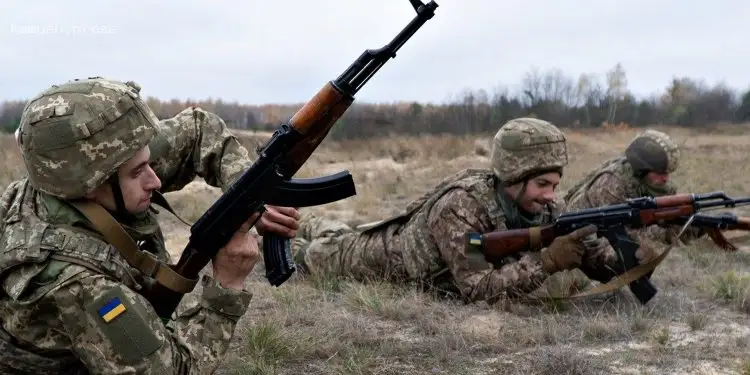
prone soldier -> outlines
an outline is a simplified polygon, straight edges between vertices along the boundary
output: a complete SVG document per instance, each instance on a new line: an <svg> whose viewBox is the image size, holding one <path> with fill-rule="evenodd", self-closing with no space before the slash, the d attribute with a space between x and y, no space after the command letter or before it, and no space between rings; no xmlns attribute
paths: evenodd
<svg viewBox="0 0 750 375"><path fill-rule="evenodd" d="M556 196L556 190L568 161L565 135L551 123L534 118L518 118L508 122L499 129L492 141L489 169L467 169L447 178L408 206L404 213L362 230L351 228L344 223L304 213L298 233L293 242L294 259L305 273L348 276L361 280L371 278L423 283L434 289L458 296L468 302L483 301L494 303L504 296L514 297L535 291L552 273L580 267L585 255L590 267L598 267L615 260L602 251L609 245L605 238L591 239L597 229L592 225L558 238L548 247L540 251L525 251L509 256L499 268L493 268L480 253L467 250L464 236L468 232L484 232L527 227L549 223L556 215L565 210L564 203Z"/></svg>
<svg viewBox="0 0 750 375"><path fill-rule="evenodd" d="M606 161L597 168L589 172L566 192L564 199L568 210L578 210L622 203L629 199L647 196L654 197L677 194L676 186L670 181L670 175L676 171L679 165L680 153L677 144L665 133L650 129L635 136L622 154ZM630 228L626 229L633 238L642 243L646 242L650 245L639 248L639 259L648 260L658 255L654 250L678 243L677 235L680 228L674 225L664 226L655 225L635 230ZM697 227L688 227L679 240L686 243L704 235L706 231ZM640 254L646 250L649 254ZM615 251L609 248L608 252Z"/></svg>

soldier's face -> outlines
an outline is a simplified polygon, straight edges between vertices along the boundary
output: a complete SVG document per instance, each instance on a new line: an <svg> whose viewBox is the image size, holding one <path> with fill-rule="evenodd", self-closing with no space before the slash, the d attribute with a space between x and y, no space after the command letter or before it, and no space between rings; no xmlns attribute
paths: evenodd
<svg viewBox="0 0 750 375"><path fill-rule="evenodd" d="M122 192L125 207L129 212L134 214L145 212L150 205L150 201L152 192L161 188L161 183L154 171L149 165L150 153L148 145L135 154L132 158L118 169L118 173L120 188ZM110 184L106 183L95 190L92 194L92 199L106 208L113 211L117 208L114 199Z"/></svg>
<svg viewBox="0 0 750 375"><path fill-rule="evenodd" d="M666 184L669 180L669 174L667 173L659 173L651 171L647 173L646 178L649 183L656 186L662 186Z"/></svg>
<svg viewBox="0 0 750 375"><path fill-rule="evenodd" d="M519 200L519 205L521 209L529 213L534 214L541 213L545 205L554 201L556 197L556 189L560 182L561 176L555 172L550 172L528 180L524 195Z"/></svg>

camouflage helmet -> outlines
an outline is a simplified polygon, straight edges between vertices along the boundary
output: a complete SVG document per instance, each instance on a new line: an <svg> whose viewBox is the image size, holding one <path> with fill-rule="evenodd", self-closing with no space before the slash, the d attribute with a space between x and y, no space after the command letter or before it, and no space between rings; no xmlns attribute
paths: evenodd
<svg viewBox="0 0 750 375"><path fill-rule="evenodd" d="M158 120L139 95L140 87L134 82L125 83L98 77L70 81L60 85L54 85L28 101L23 110L18 133L18 142L31 185L37 190L66 199L81 198L103 183L123 164L154 137Z"/></svg>
<svg viewBox="0 0 750 375"><path fill-rule="evenodd" d="M562 172L562 168L568 164L568 159L565 134L549 122L533 118L516 118L503 125L494 136L491 147L490 158L491 167L495 175L506 184L511 185L537 174L553 171Z"/></svg>
<svg viewBox="0 0 750 375"><path fill-rule="evenodd" d="M672 173L677 169L679 160L679 150L677 144L665 133L658 131L649 129L635 137L626 149L625 154L635 173L645 173L652 171L659 173Z"/></svg>

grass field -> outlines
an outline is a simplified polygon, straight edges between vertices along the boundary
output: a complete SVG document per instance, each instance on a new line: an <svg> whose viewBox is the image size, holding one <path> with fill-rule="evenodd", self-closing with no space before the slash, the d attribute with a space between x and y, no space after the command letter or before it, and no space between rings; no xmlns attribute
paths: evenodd
<svg viewBox="0 0 750 375"><path fill-rule="evenodd" d="M265 282L261 260L247 286L256 295L237 329L229 355L218 371L222 374L682 374L750 374L750 255L744 248L735 253L725 253L706 240L675 249L652 276L660 292L647 306L640 306L627 290L583 300L533 304L511 303L466 305L386 283L366 283L295 276L278 289ZM311 210L355 225L384 218L401 210L405 204L449 174L465 168L487 165L487 141L491 135L459 137L432 136L338 142L325 141L301 172L305 176L322 175L349 168L357 182L358 196ZM735 196L745 194L750 181L747 127L730 126L713 128L710 133L662 127L683 146L681 167L673 177L682 192L724 191ZM562 191L591 168L622 151L635 134L631 128L605 131L567 132L572 161L563 178ZM181 191L167 195L181 216L194 221L218 195L218 191L197 180ZM12 138L0 139L5 166L0 172L0 188L24 173ZM176 258L187 240L188 228L164 213L162 220L168 234L168 245ZM544 287L559 293L574 290L587 282L576 272L565 272L552 277ZM239 132L246 145L252 149L266 136ZM184 304L195 303L189 297Z"/></svg>

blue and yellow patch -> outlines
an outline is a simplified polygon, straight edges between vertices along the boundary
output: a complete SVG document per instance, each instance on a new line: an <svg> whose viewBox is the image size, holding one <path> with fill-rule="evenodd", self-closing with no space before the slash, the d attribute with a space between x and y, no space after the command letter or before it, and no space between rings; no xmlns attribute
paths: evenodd
<svg viewBox="0 0 750 375"><path fill-rule="evenodd" d="M469 237L469 244L474 245L482 245L482 241L481 236L480 234L470 234Z"/></svg>
<svg viewBox="0 0 750 375"><path fill-rule="evenodd" d="M114 297L106 304L97 310L99 315L104 321L108 323L127 310L125 306L118 297Z"/></svg>

